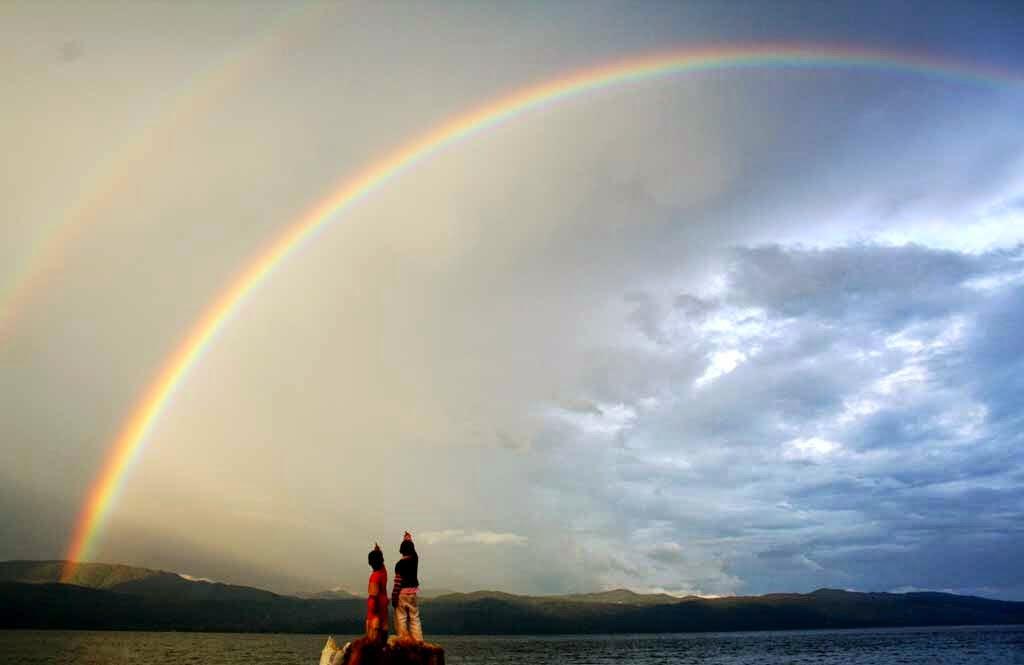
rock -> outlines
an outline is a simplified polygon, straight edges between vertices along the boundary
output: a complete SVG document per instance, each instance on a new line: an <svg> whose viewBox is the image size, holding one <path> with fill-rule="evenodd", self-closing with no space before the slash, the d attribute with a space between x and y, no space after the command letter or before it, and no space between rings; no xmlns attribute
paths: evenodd
<svg viewBox="0 0 1024 665"><path fill-rule="evenodd" d="M321 655L320 665L445 665L444 648L431 643L409 641L391 637L386 645L382 646L363 637L345 644L340 649L333 637L329 637Z"/></svg>
<svg viewBox="0 0 1024 665"><path fill-rule="evenodd" d="M339 648L333 636L329 636L321 655L319 665L340 665L341 661L349 647L347 643L344 648Z"/></svg>

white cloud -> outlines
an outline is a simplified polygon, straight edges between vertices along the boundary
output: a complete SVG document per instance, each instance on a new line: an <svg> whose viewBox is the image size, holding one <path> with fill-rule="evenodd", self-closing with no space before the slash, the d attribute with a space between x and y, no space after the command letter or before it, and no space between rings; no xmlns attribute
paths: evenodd
<svg viewBox="0 0 1024 665"><path fill-rule="evenodd" d="M789 460L796 460L820 462L837 453L842 449L842 444L818 437L793 439L783 444L783 458Z"/></svg>
<svg viewBox="0 0 1024 665"><path fill-rule="evenodd" d="M843 409L836 419L837 424L841 426L850 424L879 411L882 407L881 401L868 397L856 396L849 398L844 398L843 403Z"/></svg>
<svg viewBox="0 0 1024 665"><path fill-rule="evenodd" d="M702 388L716 379L732 372L741 364L747 360L748 356L744 353L735 349L720 351L713 352L710 357L710 361L707 368L703 374L695 380L695 387Z"/></svg>
<svg viewBox="0 0 1024 665"><path fill-rule="evenodd" d="M912 593L932 592L945 593L957 593L951 588L943 588L939 589L933 588L924 588L911 585L904 585L902 586L896 587L889 590L889 593L899 594Z"/></svg>
<svg viewBox="0 0 1024 665"><path fill-rule="evenodd" d="M810 558L805 554L798 554L795 559L798 563L812 570L817 571L821 571L825 568L815 561Z"/></svg>
<svg viewBox="0 0 1024 665"><path fill-rule="evenodd" d="M938 330L933 329L922 329L923 326L911 326L886 337L883 343L887 349L899 351L912 355L918 355L926 352L937 351L954 346L963 340L967 324L966 318L960 314L949 317Z"/></svg>
<svg viewBox="0 0 1024 665"><path fill-rule="evenodd" d="M631 406L622 403L612 404L604 404L588 403L591 408L587 410L558 407L550 413L557 419L570 424L586 435L594 435L603 437L615 435L632 425L637 418L637 410Z"/></svg>
<svg viewBox="0 0 1024 665"><path fill-rule="evenodd" d="M921 387L926 381L928 377L928 369L920 365L913 364L905 366L880 378L873 386L873 391L879 395L887 397L898 397L905 396L907 392Z"/></svg>
<svg viewBox="0 0 1024 665"><path fill-rule="evenodd" d="M739 345L753 339L765 336L770 330L767 312L763 308L755 307L727 307L722 307L712 316L707 317L699 327L701 333L725 344Z"/></svg>
<svg viewBox="0 0 1024 665"><path fill-rule="evenodd" d="M1018 285L1024 282L1024 270L1012 270L976 278L966 281L964 286L971 289L983 292L991 292L1005 287ZM1021 224L1024 225L1024 219Z"/></svg>
<svg viewBox="0 0 1024 665"><path fill-rule="evenodd" d="M449 529L439 531L423 532L416 538L426 544L433 545L444 543L490 545L503 545L507 544L520 546L528 544L528 537L513 533L485 531L468 531L460 529Z"/></svg>
<svg viewBox="0 0 1024 665"><path fill-rule="evenodd" d="M931 248L978 254L997 249L1012 248L1024 242L1024 210L1000 205L993 210L985 212L974 221L965 221L961 218L947 219L930 219L908 222L881 232L872 240L891 245L915 244Z"/></svg>
<svg viewBox="0 0 1024 665"><path fill-rule="evenodd" d="M194 582L215 583L217 582L215 580L204 577L200 577L189 575L190 574L179 573L178 576L186 580Z"/></svg>

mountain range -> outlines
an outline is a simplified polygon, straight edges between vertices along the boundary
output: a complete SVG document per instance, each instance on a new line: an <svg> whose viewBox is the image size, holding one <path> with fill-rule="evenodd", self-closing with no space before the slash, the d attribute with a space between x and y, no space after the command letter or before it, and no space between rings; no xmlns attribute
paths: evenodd
<svg viewBox="0 0 1024 665"><path fill-rule="evenodd" d="M793 593L718 598L678 597L662 594L640 594L621 589L597 593L555 596L528 596L489 591L424 596L420 603L427 632L438 634L517 634L632 633L833 628L981 624L1024 624L1024 603L942 593L865 593L823 589L806 594ZM0 561L0 628L167 630L359 634L363 629L365 599L340 588L296 597L249 587L224 584L168 572L114 564L80 563L66 584L60 581L63 561Z"/></svg>

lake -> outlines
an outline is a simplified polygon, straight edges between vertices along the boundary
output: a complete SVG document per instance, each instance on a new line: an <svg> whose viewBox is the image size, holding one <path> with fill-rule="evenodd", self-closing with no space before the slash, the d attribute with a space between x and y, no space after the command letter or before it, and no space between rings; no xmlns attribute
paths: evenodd
<svg viewBox="0 0 1024 665"><path fill-rule="evenodd" d="M726 664L755 663L847 665L905 663L954 664L1024 664L1024 626L991 627L962 627L648 635L510 637L436 636L432 639L446 647L448 665L589 664L631 663L641 665L670 664ZM164 633L63 631L0 631L0 663L7 665L123 665L127 664L194 665L204 664L249 665L316 665L326 637L321 635Z"/></svg>

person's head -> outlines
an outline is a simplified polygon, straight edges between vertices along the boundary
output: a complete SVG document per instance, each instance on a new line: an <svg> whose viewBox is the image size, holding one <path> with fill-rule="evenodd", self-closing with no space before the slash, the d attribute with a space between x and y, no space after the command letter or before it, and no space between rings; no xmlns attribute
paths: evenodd
<svg viewBox="0 0 1024 665"><path fill-rule="evenodd" d="M417 554L415 548L410 532L405 532L402 543L400 544L399 551L403 556L412 556Z"/></svg>
<svg viewBox="0 0 1024 665"><path fill-rule="evenodd" d="M384 566L384 561L383 554L378 544L375 543L375 546L373 550L368 553L368 563L373 570L381 570Z"/></svg>

